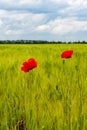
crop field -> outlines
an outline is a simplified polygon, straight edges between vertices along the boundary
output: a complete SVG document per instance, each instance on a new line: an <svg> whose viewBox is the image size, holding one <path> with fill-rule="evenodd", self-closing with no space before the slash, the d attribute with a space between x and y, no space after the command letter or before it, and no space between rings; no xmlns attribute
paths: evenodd
<svg viewBox="0 0 87 130"><path fill-rule="evenodd" d="M87 130L87 45L77 44L67 44L39 45L41 44L35 45L14 45L16 44L10 45L2 44L0 47L0 130ZM38 62L37 67L33 69L26 73L21 70L21 66L23 62L27 60L32 57ZM72 58L66 58L68 59L61 58L61 53L65 50L72 50L73 50Z"/></svg>

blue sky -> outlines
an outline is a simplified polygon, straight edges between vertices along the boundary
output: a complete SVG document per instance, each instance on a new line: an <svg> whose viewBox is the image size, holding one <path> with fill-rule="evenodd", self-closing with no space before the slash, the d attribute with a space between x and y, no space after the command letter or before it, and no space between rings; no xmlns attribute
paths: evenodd
<svg viewBox="0 0 87 130"><path fill-rule="evenodd" d="M0 39L3 40L12 40L23 39L36 40L63 41L79 41L77 40L83 41L83 40L87 41L87 0L0 0Z"/></svg>

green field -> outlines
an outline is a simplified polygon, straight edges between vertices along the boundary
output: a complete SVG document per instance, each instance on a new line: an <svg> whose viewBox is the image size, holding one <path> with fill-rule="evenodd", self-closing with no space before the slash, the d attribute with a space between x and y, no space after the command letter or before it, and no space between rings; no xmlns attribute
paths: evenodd
<svg viewBox="0 0 87 130"><path fill-rule="evenodd" d="M0 130L87 130L87 44L81 45L76 44L70 45L61 44L49 45L43 45L37 44L39 45L0 45ZM38 67L32 70L28 73L25 73L20 70L22 63L33 56L38 63ZM60 56L63 50L72 49L74 52L72 58L68 59L62 59Z"/></svg>

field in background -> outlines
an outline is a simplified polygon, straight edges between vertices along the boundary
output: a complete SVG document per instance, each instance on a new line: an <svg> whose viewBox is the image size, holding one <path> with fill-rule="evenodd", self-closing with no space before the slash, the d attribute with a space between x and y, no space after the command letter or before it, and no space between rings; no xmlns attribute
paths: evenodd
<svg viewBox="0 0 87 130"><path fill-rule="evenodd" d="M87 44L81 45L76 44L70 45L42 45L0 45L0 130L87 130ZM22 64L22 62L27 60L32 57L34 57L38 63L38 67L32 70L28 73L22 72L20 68ZM63 51L68 49L73 49L74 51L73 55L71 59L61 59L60 55Z"/></svg>

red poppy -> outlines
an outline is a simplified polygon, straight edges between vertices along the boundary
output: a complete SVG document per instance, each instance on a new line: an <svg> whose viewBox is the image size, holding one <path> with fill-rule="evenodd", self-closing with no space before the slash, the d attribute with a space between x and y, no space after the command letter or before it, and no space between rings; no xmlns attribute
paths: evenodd
<svg viewBox="0 0 87 130"><path fill-rule="evenodd" d="M72 58L73 50L67 50L63 52L62 51L61 58Z"/></svg>
<svg viewBox="0 0 87 130"><path fill-rule="evenodd" d="M21 68L22 71L27 72L28 72L34 68L38 67L37 66L37 62L34 58L30 58L29 60L28 58L28 61L23 62L23 64Z"/></svg>

